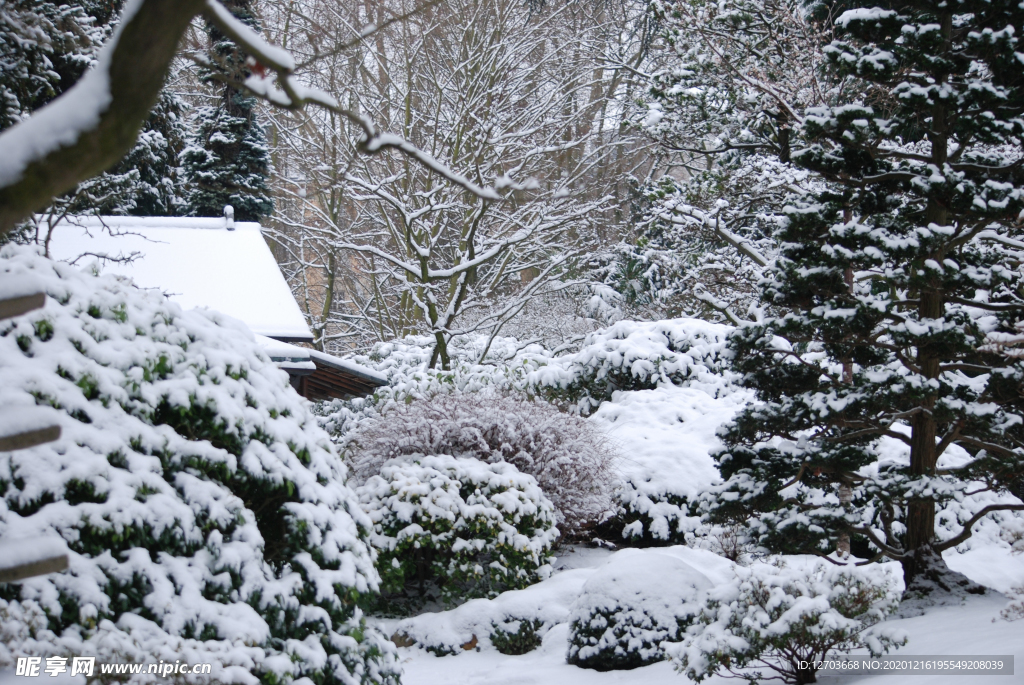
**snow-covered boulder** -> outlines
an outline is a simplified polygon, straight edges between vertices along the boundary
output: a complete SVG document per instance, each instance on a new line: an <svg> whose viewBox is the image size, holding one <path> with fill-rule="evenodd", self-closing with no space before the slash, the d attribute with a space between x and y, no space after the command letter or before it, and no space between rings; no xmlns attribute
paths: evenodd
<svg viewBox="0 0 1024 685"><path fill-rule="evenodd" d="M0 278L33 279L49 294L44 308L0 323L0 409L35 407L48 410L64 431L59 441L0 456L0 536L6 539L62 538L70 550L70 570L0 588L0 665L19 655L90 655L102 662L212 663L209 679L220 683L305 682L356 684L397 682L398 670L391 644L366 624L355 601L377 590L378 578L366 538L371 525L345 482L346 468L303 401L241 323L204 311L185 312L158 293L146 292L113 277L99 277L44 258L33 249L8 245L0 249Z"/></svg>
<svg viewBox="0 0 1024 685"><path fill-rule="evenodd" d="M477 598L448 611L425 613L402 620L394 631L402 638L437 654L459 654L467 644L484 649L492 646L502 653L522 653L523 641L532 637L535 645L552 626L567 623L571 607L594 570L588 568L561 571L542 581L522 590L507 591L492 599ZM502 644L514 635L519 635L519 649L510 649L511 645Z"/></svg>
<svg viewBox="0 0 1024 685"><path fill-rule="evenodd" d="M403 604L418 604L436 592L446 603L474 597L492 597L504 591L528 586L549 574L550 552L558 536L554 508L533 478L505 462L490 464L471 458L458 458L447 455L410 456L385 463L378 476L373 476L357 489L359 499L374 524L370 540L377 550L384 600L393 609L401 609Z"/></svg>
<svg viewBox="0 0 1024 685"><path fill-rule="evenodd" d="M570 613L569 646L567 660L570 664L603 671L636 668L665 658L661 643L679 641L699 609L701 593L713 585L706 575L677 557L652 551L626 549L615 554L587 580Z"/></svg>

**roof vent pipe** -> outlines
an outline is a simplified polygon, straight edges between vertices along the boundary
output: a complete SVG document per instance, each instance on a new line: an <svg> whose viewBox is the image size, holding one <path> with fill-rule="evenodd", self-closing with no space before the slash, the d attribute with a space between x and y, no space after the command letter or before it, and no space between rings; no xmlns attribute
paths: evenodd
<svg viewBox="0 0 1024 685"><path fill-rule="evenodd" d="M224 206L224 211L225 225L227 230L231 231L235 230L234 219L234 210L232 205L228 204Z"/></svg>

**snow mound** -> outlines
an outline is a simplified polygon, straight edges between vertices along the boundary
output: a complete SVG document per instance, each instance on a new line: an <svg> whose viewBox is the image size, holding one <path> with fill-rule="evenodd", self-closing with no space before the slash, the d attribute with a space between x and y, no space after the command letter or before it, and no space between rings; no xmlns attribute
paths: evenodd
<svg viewBox="0 0 1024 685"><path fill-rule="evenodd" d="M662 643L678 641L698 610L701 593L712 588L712 582L705 575L689 564L671 555L628 549L617 553L588 579L570 612L569 650L566 657L569 663L602 671L634 668L664 659Z"/></svg>
<svg viewBox="0 0 1024 685"><path fill-rule="evenodd" d="M395 633L437 654L460 653L465 645L479 646L483 649L493 647L491 637L497 631L514 633L520 630L522 623L536 625L535 631L542 635L553 626L568 622L571 606L582 591L584 584L594 573L594 569L587 568L562 571L543 581L524 589L505 592L492 599L474 599L450 611L427 613L401 621L396 628Z"/></svg>
<svg viewBox="0 0 1024 685"><path fill-rule="evenodd" d="M287 682L303 678L354 685L397 680L393 648L365 622L353 599L377 590L378 578L366 538L371 525L345 482L346 468L303 401L241 323L204 310L186 312L163 297L113 277L98 277L46 259L31 249L8 245L0 249L0 276L38 279L49 296L43 309L0 323L0 407L45 407L63 428L60 441L0 456L0 536L10 538L62 537L70 551L70 571L0 587L0 664L18 655L96 655L101 662L212 662L212 680L223 683Z"/></svg>

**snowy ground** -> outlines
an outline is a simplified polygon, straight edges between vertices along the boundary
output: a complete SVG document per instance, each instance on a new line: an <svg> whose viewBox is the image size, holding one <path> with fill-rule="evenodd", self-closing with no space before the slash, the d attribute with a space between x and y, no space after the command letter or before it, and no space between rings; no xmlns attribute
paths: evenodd
<svg viewBox="0 0 1024 685"><path fill-rule="evenodd" d="M611 685L615 684L678 685L689 681L665 662L629 671L599 672L567 665L568 608L594 570L609 559L614 552L597 549L575 549L557 559L553 578L525 590L507 593L494 600L476 600L454 610L383 622L389 634L398 630L419 641L458 646L503 617L533 615L553 624L539 648L523 656L504 656L484 640L474 649L440 657L418 647L400 647L404 685ZM670 387L618 394L612 402L604 403L592 419L604 427L622 449L621 471L635 482L646 483L651 492L666 489L687 495L711 483L718 475L707 452L716 444L715 430L748 400L744 393L714 388ZM909 642L897 655L1014 655L1016 676L889 675L821 676L818 682L839 685L850 683L878 685L950 685L1024 683L1024 621L1008 622L998 617L1011 587L1024 585L1024 555L1012 555L1008 545L992 536L978 536L966 551L945 553L950 567L993 589L986 597L972 597L960 606L935 607L922 616L890 621L908 632ZM712 581L728 571L729 562L705 550L677 547L646 550L653 554L671 554L702 570ZM715 684L737 681L716 676L704 682Z"/></svg>
<svg viewBox="0 0 1024 685"><path fill-rule="evenodd" d="M601 673L568 665L565 661L568 625L563 623L551 629L545 636L541 648L523 656L505 656L490 648L439 658L419 648L401 648L404 685L604 685L641 683L645 685L681 685L689 681L675 671L665 662L633 670ZM892 621L907 630L909 643L896 654L902 655L1014 655L1016 664L1014 676L948 676L944 675L822 676L818 681L825 684L892 685L968 685L976 681L989 685L1008 683L1024 683L1024 621L1008 623L997 618L1006 601L1002 595L994 593L988 597L973 598L963 606L936 608L921 617ZM714 677L704 682L714 685L737 681Z"/></svg>

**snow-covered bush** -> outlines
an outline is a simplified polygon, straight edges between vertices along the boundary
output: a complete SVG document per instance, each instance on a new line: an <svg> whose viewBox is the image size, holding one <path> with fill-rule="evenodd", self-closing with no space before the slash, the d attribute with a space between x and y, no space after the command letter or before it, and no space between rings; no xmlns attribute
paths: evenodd
<svg viewBox="0 0 1024 685"><path fill-rule="evenodd" d="M507 627L495 625L490 635L490 641L500 653L508 655L520 655L528 653L541 645L543 635L544 623L537 619L530 620L523 619L514 621Z"/></svg>
<svg viewBox="0 0 1024 685"><path fill-rule="evenodd" d="M554 509L533 478L506 463L487 464L474 459L441 455L412 457L386 463L379 473L357 488L358 497L374 524L370 540L377 550L384 608L401 609L420 603L436 592L448 603L462 599L494 596L506 590L525 587L550 573L549 553L558 537Z"/></svg>
<svg viewBox="0 0 1024 685"><path fill-rule="evenodd" d="M0 662L8 664L15 655L97 655L99 662L177 660L213 663L212 680L223 683L290 682L304 677L318 683L369 684L398 680L392 646L364 621L355 600L377 590L378 578L366 538L371 525L346 484L346 468L298 395L241 324L205 311L185 312L158 294L144 292L115 278L90 275L41 257L29 248L0 248L0 277L35 281L50 295L43 309L0 323L0 404L6 412L21 406L47 411L63 427L60 441L0 456L0 535L6 539L60 536L70 548L70 571L0 587Z"/></svg>
<svg viewBox="0 0 1024 685"><path fill-rule="evenodd" d="M678 641L698 611L700 595L712 586L708 578L688 564L672 556L628 548L616 554L586 582L570 613L569 647L567 657L569 664L603 671L634 668L664 659L663 643Z"/></svg>
<svg viewBox="0 0 1024 685"><path fill-rule="evenodd" d="M600 520L612 507L611 494L614 487L613 463L616 456L608 439L597 427L580 417L563 413L548 403L480 392L436 395L430 399L392 405L381 414L363 422L346 445L355 476L363 480L378 472L383 464L390 459L425 454L445 454L492 463L506 462L534 478L557 509L559 528L565 534L573 537Z"/></svg>
<svg viewBox="0 0 1024 685"><path fill-rule="evenodd" d="M867 648L875 657L907 641L900 631L869 630L897 609L901 590L886 567L840 567L819 562L815 567L803 571L758 563L749 569L737 568L735 582L719 584L705 596L699 615L681 643L665 647L677 669L698 683L718 671L755 681L773 678L800 685L816 682L817 663L829 654L846 653L856 648ZM739 670L765 668L768 674L755 670Z"/></svg>
<svg viewBox="0 0 1024 685"><path fill-rule="evenodd" d="M552 358L526 375L527 386L533 391L585 415L591 414L603 402L610 400L614 392L655 388L660 384L691 385L713 389L726 384L728 375L720 361L730 327L698 320L682 318L651 322L621 321L609 327L590 334L585 338L578 352Z"/></svg>
<svg viewBox="0 0 1024 685"><path fill-rule="evenodd" d="M1010 600L1005 608L1000 612L1000 616L1007 621L1014 621L1024 619L1024 585L1020 585L1012 588L1007 595Z"/></svg>

